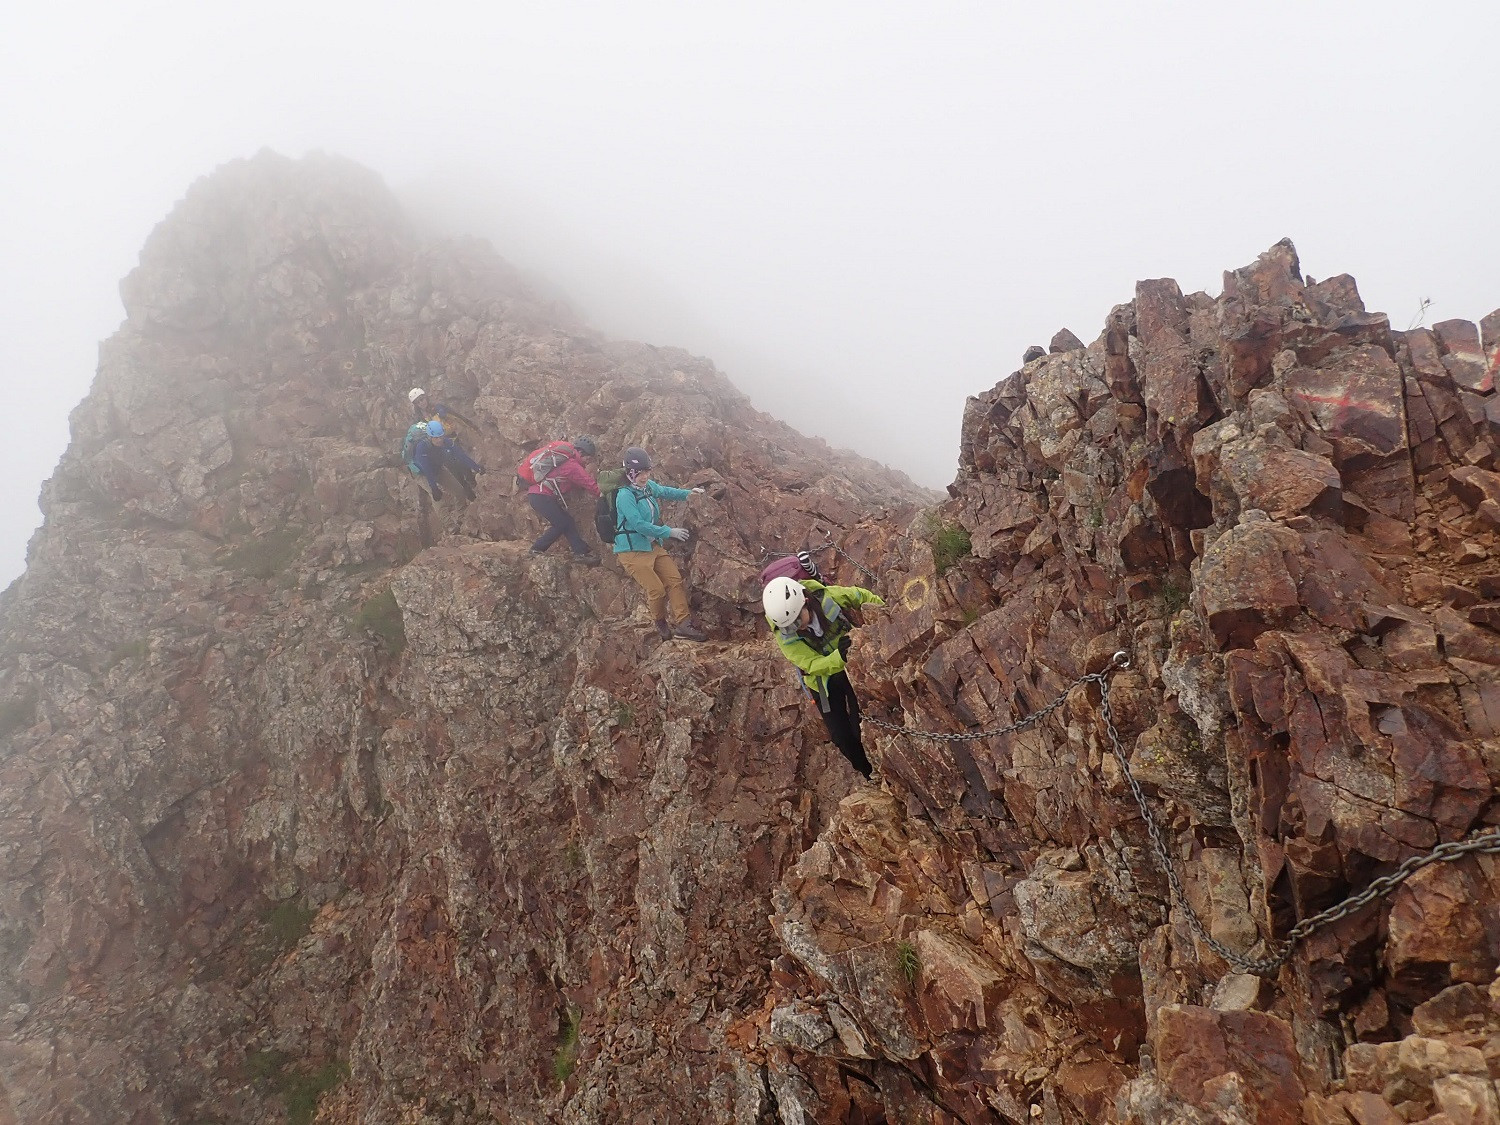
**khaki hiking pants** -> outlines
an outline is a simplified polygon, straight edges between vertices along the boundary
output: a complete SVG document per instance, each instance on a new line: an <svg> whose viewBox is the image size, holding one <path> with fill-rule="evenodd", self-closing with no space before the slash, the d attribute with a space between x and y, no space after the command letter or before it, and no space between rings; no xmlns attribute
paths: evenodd
<svg viewBox="0 0 1500 1125"><path fill-rule="evenodd" d="M667 620L666 608L670 602L671 614L670 624L677 625L691 615L682 577L675 562L662 546L655 544L651 551L633 551L617 553L615 557L634 581L645 591L653 621Z"/></svg>

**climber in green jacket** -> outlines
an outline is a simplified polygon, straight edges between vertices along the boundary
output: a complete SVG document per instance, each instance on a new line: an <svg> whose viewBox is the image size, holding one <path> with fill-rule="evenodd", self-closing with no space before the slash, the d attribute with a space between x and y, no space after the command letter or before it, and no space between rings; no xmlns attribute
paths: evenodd
<svg viewBox="0 0 1500 1125"><path fill-rule="evenodd" d="M819 703L819 713L834 744L856 770L868 779L874 771L861 742L858 700L846 672L846 660L852 641L852 623L847 611L863 605L881 606L886 604L878 595L862 587L826 585L813 579L773 578L763 589L763 609L782 654L800 670L800 683Z"/></svg>

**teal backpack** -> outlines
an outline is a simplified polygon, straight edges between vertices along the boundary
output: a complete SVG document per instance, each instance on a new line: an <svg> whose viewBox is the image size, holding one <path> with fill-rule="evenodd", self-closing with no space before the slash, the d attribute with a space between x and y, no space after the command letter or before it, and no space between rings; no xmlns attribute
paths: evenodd
<svg viewBox="0 0 1500 1125"><path fill-rule="evenodd" d="M428 433L425 422L419 422L409 428L404 439L401 452L403 462L413 475L421 475L421 470L414 460L415 445L419 442L428 438Z"/></svg>

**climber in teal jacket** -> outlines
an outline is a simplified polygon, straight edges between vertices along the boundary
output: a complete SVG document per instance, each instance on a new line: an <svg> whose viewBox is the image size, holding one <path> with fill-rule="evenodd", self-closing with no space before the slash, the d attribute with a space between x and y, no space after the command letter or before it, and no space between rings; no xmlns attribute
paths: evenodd
<svg viewBox="0 0 1500 1125"><path fill-rule="evenodd" d="M690 533L684 528L674 528L663 524L659 500L683 500L706 491L702 488L683 489L663 485L651 479L652 463L647 451L637 446L626 449L622 462L627 484L615 493L616 527L620 529L615 537L613 549L616 558L629 575L644 589L658 635L665 641L674 637L694 641L706 641L707 635L691 618L689 602L680 571L664 546L668 541L687 541Z"/></svg>
<svg viewBox="0 0 1500 1125"><path fill-rule="evenodd" d="M874 771L861 742L859 702L846 673L846 660L852 642L851 633L853 625L847 611L863 605L881 606L885 604L878 595L862 587L825 585L812 579L777 577L763 588L763 608L781 652L800 672L800 682L818 701L820 715L834 745L866 779Z"/></svg>
<svg viewBox="0 0 1500 1125"><path fill-rule="evenodd" d="M659 500L684 500L695 494L695 490L672 487L653 480L638 478L635 483L620 490L616 497L617 524L622 530L616 535L613 547L614 552L650 552L656 544L664 545L672 538L687 539L687 535L672 536L673 528L660 522L662 518Z"/></svg>

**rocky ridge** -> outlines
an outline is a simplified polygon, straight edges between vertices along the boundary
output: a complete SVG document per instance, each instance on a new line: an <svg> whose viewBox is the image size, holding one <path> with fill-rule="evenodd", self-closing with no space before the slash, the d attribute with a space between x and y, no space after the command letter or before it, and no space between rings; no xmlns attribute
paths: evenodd
<svg viewBox="0 0 1500 1125"><path fill-rule="evenodd" d="M762 550L801 546L817 524L846 524L936 498L899 475L805 437L760 413L710 364L680 351L608 340L541 298L485 245L424 244L375 177L343 161L259 155L201 180L151 238L123 290L129 319L104 347L95 388L73 415L73 442L43 498L46 521L0 609L0 964L0 1122L296 1121L314 1099L324 1121L631 1119L744 1097L720 1028L735 1004L762 997L776 940L767 922L769 890L849 788L755 629ZM675 513L695 534L683 561L702 622L725 643L661 646L623 572L527 554L540 525L512 489L510 467L540 440L584 430L610 451L638 441L657 451L663 479L709 489ZM398 460L411 385L422 384L481 424L474 450L489 467L477 503L428 503Z"/></svg>
<svg viewBox="0 0 1500 1125"><path fill-rule="evenodd" d="M1005 725L1043 707L1124 649L1133 665L1111 676L1113 713L1134 773L1152 795L1190 904L1216 941L1253 959L1267 956L1296 921L1342 900L1407 858L1497 822L1500 559L1495 376L1500 364L1500 314L1401 333L1362 306L1352 278L1305 279L1286 241L1226 278L1218 299L1146 280L1087 348L1068 332L967 408L960 473L942 513L969 532L974 556L937 577L930 555L904 541L887 547L883 576L903 607L873 630L892 679L883 687L916 728L956 731ZM1493 1079L1500 1076L1500 860L1486 853L1423 869L1379 904L1308 936L1272 980L1238 972L1198 939L1170 893L1102 724L1097 689L1077 687L1056 719L1017 735L955 744L882 736L880 757L890 791L855 794L778 887L776 924L785 946L766 1029L797 1076L787 1080L810 1120L1441 1123L1500 1120Z"/></svg>
<svg viewBox="0 0 1500 1125"><path fill-rule="evenodd" d="M27 574L0 600L0 1121L781 1122L1450 1122L1494 1120L1500 1061L1500 867L1487 855L1426 868L1381 904L1309 937L1274 980L1230 972L1174 907L1102 725L1097 691L1069 686L1123 648L1133 663L1110 679L1115 722L1167 833L1191 902L1216 940L1259 957L1288 927L1413 855L1496 820L1500 478L1494 462L1500 315L1400 334L1362 307L1352 279L1304 280L1289 242L1227 277L1218 299L1144 281L1088 347L1070 333L967 407L958 476L941 508L899 476L826 448L761 415L711 366L681 352L605 340L531 291L485 247L423 244L375 179L341 161L261 155L201 181L150 240L55 479ZM663 479L710 488L686 510L695 538L685 569L714 642L658 644L624 575L527 555L530 513L497 479L534 440L584 428L609 448L640 440L664 455ZM855 672L871 716L950 734L1008 724L1068 694L1057 714L1013 736L941 743L866 729L883 782L857 787L758 630L753 577L763 552L815 542L835 528L839 578L876 584L891 604L862 629ZM426 507L393 456L411 383L425 384L484 424L480 501Z"/></svg>

